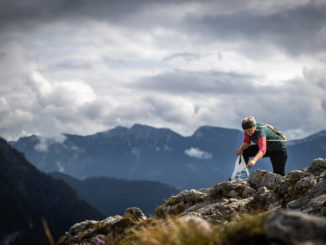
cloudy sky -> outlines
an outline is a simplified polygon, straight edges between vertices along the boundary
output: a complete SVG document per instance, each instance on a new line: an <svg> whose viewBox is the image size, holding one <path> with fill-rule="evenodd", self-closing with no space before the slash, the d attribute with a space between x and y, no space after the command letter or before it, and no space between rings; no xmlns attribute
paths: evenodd
<svg viewBox="0 0 326 245"><path fill-rule="evenodd" d="M301 138L326 128L326 0L275 0L271 1L249 0L92 0L0 0L0 135L9 140L28 135L58 136L62 133L89 134L110 129L118 125L129 126L138 123L159 127L168 127L183 135L191 135L199 126L208 125L241 129L241 118L252 114L257 120L269 123L282 130L290 139Z"/></svg>

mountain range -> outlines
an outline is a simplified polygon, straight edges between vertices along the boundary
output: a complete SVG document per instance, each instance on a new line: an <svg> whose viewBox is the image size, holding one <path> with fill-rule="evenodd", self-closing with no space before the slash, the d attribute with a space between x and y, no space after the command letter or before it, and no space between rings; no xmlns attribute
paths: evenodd
<svg viewBox="0 0 326 245"><path fill-rule="evenodd" d="M25 154L27 158L40 169L46 172L60 171L79 179L97 176L103 176L126 179L158 181L175 187L179 189L202 188L211 186L217 182L226 180L231 176L236 158L235 153L242 142L243 134L241 130L209 126L203 126L199 128L190 136L183 136L167 128L156 128L146 125L136 124L129 128L119 126L107 131L85 136L66 134L64 141L59 142L33 135L28 137L23 137L14 142L10 142L12 146ZM304 139L288 141L288 150L289 156L285 172L306 167L306 163L317 157L326 157L326 131L321 131ZM263 159L250 170L259 168L273 171L269 159Z"/></svg>
<svg viewBox="0 0 326 245"><path fill-rule="evenodd" d="M100 219L105 216L82 200L79 199L74 191L68 185L61 181L52 179L49 175L43 173L25 159L24 155L18 152L14 149L4 140L0 137L0 244L4 245L8 244L13 245L28 244L43 245L49 242L45 232L47 226L52 234L52 239L57 240L72 224L88 219Z"/></svg>
<svg viewBox="0 0 326 245"><path fill-rule="evenodd" d="M79 198L85 201L98 210L106 216L123 215L126 209L130 207L139 207L148 216L155 214L155 208L160 205L171 196L179 192L178 190L162 183L151 181L131 180L127 180L104 177L91 177L84 180L80 180L59 172L49 174L54 178L62 180L70 186L74 190L75 190Z"/></svg>
<svg viewBox="0 0 326 245"><path fill-rule="evenodd" d="M162 204L165 200L179 191L167 185L151 181L123 180L104 177L93 177L83 180L79 180L60 172L45 174L25 159L24 154L17 151L4 140L0 138L0 245L41 244L48 244L48 238L45 231L52 233L53 240L57 241L72 224L85 220L98 220L111 215L123 214L127 208L136 206L142 208L147 215L153 215L157 206Z"/></svg>

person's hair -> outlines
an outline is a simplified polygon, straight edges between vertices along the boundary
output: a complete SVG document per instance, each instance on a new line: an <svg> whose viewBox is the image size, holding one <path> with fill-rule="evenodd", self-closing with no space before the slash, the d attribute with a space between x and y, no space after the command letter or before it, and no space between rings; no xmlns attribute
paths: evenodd
<svg viewBox="0 0 326 245"><path fill-rule="evenodd" d="M252 116L251 116L244 118L242 121L242 127L243 129L247 129L252 127L256 125L256 121L254 117Z"/></svg>
<svg viewBox="0 0 326 245"><path fill-rule="evenodd" d="M247 117L242 120L242 124L249 122L254 122L252 123L256 124L256 121L254 117L252 116L248 116L250 117Z"/></svg>

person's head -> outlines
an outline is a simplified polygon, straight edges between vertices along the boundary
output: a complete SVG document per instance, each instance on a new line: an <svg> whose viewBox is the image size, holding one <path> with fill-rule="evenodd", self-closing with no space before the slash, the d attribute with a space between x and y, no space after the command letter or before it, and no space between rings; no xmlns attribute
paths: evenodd
<svg viewBox="0 0 326 245"><path fill-rule="evenodd" d="M254 117L252 116L251 116L244 118L242 121L242 127L245 133L246 134L250 136L252 136L254 133L256 129L256 121Z"/></svg>

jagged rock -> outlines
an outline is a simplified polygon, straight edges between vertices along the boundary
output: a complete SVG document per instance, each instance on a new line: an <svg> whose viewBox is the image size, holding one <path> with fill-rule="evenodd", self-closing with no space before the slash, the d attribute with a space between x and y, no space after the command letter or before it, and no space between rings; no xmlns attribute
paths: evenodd
<svg viewBox="0 0 326 245"><path fill-rule="evenodd" d="M280 244L295 244L308 241L313 242L326 242L326 218L315 217L299 212L290 211L284 212L278 212L272 215L266 220L265 224L265 228L266 236L273 242L277 242Z"/></svg>
<svg viewBox="0 0 326 245"><path fill-rule="evenodd" d="M291 244L298 242L325 241L325 234L319 235L309 228L308 232L302 232L308 226L315 227L317 232L324 228L325 219L316 219L310 215L326 217L326 159L319 158L314 160L309 168L290 172L287 176L283 176L262 170L256 170L250 174L248 181L233 180L220 183L212 187L199 190L185 190L174 196L156 210L157 218L163 217L167 215L175 215L189 222L202 222L204 229L208 230L211 224L223 224L239 220L245 212L246 213L266 211L276 213L267 220L265 227L266 233L271 242L275 241L280 243ZM106 244L118 244L128 228L136 226L145 222L146 216L137 208L130 208L125 211L124 217L118 216L109 217L102 221L87 221L76 224L66 234L61 245L72 244L95 244L102 240ZM277 212L282 208L286 208L288 211ZM322 225L316 225L316 221L321 222Z"/></svg>
<svg viewBox="0 0 326 245"><path fill-rule="evenodd" d="M227 197L232 198L238 198L239 196L239 194L234 190L232 190L228 193Z"/></svg>
<svg viewBox="0 0 326 245"><path fill-rule="evenodd" d="M206 193L192 189L190 190L186 190L182 192L177 195L176 196L176 202L192 203L196 203L200 201L204 200L204 199L207 195L207 193Z"/></svg>
<svg viewBox="0 0 326 245"><path fill-rule="evenodd" d="M309 172L310 171L313 173L320 172L326 170L326 159L322 158L318 158L314 160L311 164L309 168Z"/></svg>
<svg viewBox="0 0 326 245"><path fill-rule="evenodd" d="M181 216L193 215L194 216L200 217L214 224L220 224L230 220L235 217L239 213L243 212L248 211L247 207L250 202L252 198L239 199L237 198L223 198L210 202L200 203L191 207L181 214Z"/></svg>
<svg viewBox="0 0 326 245"><path fill-rule="evenodd" d="M248 198L254 196L256 194L256 190L248 186L245 186L244 190L243 188L243 192L242 194L243 198Z"/></svg>
<svg viewBox="0 0 326 245"><path fill-rule="evenodd" d="M185 190L181 192L177 195L176 196L172 196L166 203L161 206L157 208L156 212L157 216L163 216L166 214L179 214L183 212L186 209L196 204L204 201L208 199L208 194L206 193L192 189L190 190Z"/></svg>
<svg viewBox="0 0 326 245"><path fill-rule="evenodd" d="M97 230L93 228L95 227L94 226L97 222L98 221L91 220L87 220L82 222L74 224L69 230L70 231L65 233L65 237L71 242L75 243L79 243L82 241L83 237L88 236L92 234Z"/></svg>
<svg viewBox="0 0 326 245"><path fill-rule="evenodd" d="M272 189L279 184L284 177L278 174L267 172L269 171L261 170L257 170L255 171L249 175L249 179L248 182L252 185L258 188L264 186L269 189Z"/></svg>
<svg viewBox="0 0 326 245"><path fill-rule="evenodd" d="M287 204L287 208L290 210L300 210L308 213L325 214L326 210L325 212L326 207L325 206L317 207L316 204L319 203L321 204L323 202L316 202L316 198L317 198L325 194L326 194L326 180L319 182L306 192L302 198L296 199L292 201ZM316 211L320 210L320 212Z"/></svg>
<svg viewBox="0 0 326 245"><path fill-rule="evenodd" d="M101 222L101 226L103 227L107 227L108 226L113 225L117 222L121 220L123 217L119 215L115 215L117 216L111 216L101 221L99 222Z"/></svg>
<svg viewBox="0 0 326 245"><path fill-rule="evenodd" d="M326 170L322 172L317 178L317 182L322 182L320 181L326 180Z"/></svg>
<svg viewBox="0 0 326 245"><path fill-rule="evenodd" d="M269 190L264 186L260 187L258 189L258 194L263 194L267 192Z"/></svg>
<svg viewBox="0 0 326 245"><path fill-rule="evenodd" d="M249 185L247 181L233 180L231 181L223 182L214 186L215 187L210 188L209 192L211 201L212 200L217 199L225 197L228 197L231 191L235 191L238 195L238 197L243 197L243 194L246 187L249 187Z"/></svg>
<svg viewBox="0 0 326 245"><path fill-rule="evenodd" d="M309 176L304 177L297 182L294 187L294 194L298 196L303 196L304 194L305 193L316 184L317 184L317 181L314 176L310 174L311 175L307 175Z"/></svg>
<svg viewBox="0 0 326 245"><path fill-rule="evenodd" d="M121 215L112 216L100 221L86 221L73 225L66 234L62 237L58 243L58 245L85 244L101 244L103 241L103 244L117 244L123 237L126 230L134 225L139 221L147 219L146 217L140 209L135 207L126 209L124 217L120 216Z"/></svg>
<svg viewBox="0 0 326 245"><path fill-rule="evenodd" d="M296 180L300 179L306 176L306 173L300 170L296 170L289 172L287 176L287 177L291 179Z"/></svg>
<svg viewBox="0 0 326 245"><path fill-rule="evenodd" d="M317 197L310 200L307 204L305 209L304 210L305 212L310 214L322 216L326 217L326 194L324 194L322 195Z"/></svg>
<svg viewBox="0 0 326 245"><path fill-rule="evenodd" d="M96 222L97 224L97 221L91 220L87 220L79 223L74 224L69 230L69 232L71 235L75 235L76 234L82 230L84 230L91 225L95 224Z"/></svg>
<svg viewBox="0 0 326 245"><path fill-rule="evenodd" d="M132 208L127 208L125 212L125 217L128 217L126 216L133 218L133 219L138 221L140 220L144 220L148 218L144 215L144 214L139 208L135 207L130 207Z"/></svg>

